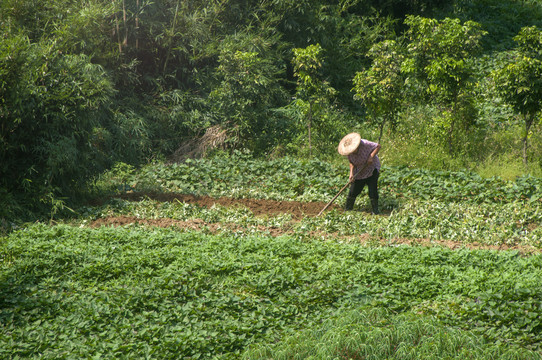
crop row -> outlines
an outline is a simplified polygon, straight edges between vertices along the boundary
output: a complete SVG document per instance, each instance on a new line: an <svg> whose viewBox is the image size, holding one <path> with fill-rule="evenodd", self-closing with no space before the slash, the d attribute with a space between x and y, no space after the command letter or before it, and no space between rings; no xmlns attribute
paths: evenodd
<svg viewBox="0 0 542 360"><path fill-rule="evenodd" d="M292 217L288 214L267 217L255 216L246 208L226 208L218 205L211 208L177 202L161 202L148 199L137 202L115 199L98 208L87 208L84 212L84 223L102 218L120 216L131 216L141 219L151 219L200 220L207 224L234 224L246 229L265 228L284 228L300 235L311 232L317 232L347 236L355 236L368 235L374 238L393 240L397 238L414 239L425 239L437 241L452 241L465 245L475 243L496 246L501 245L506 246L519 245L538 249L542 248L542 209L528 206L518 207L517 203L507 204L467 204L430 201L415 201L405 200L395 203L383 202L383 207L393 209L390 213L382 216L369 216L362 208L368 208L368 199L361 198L358 202L360 211L345 213L340 210L326 211L322 217L307 216L298 221L292 221Z"/></svg>
<svg viewBox="0 0 542 360"><path fill-rule="evenodd" d="M183 163L166 165L162 163L148 165L139 171L121 166L104 178L104 183L111 184L134 186L136 190L154 189L202 195L263 198L282 200L327 201L346 183L348 168L346 161L342 166L317 160L299 160L290 158L270 159L256 159L246 154L237 153L231 156L197 160L188 160ZM515 202L532 206L542 206L542 179L528 176L518 178L514 181L507 181L497 177L485 179L474 173L463 171L454 172L411 169L404 167L389 167L383 166L380 180L383 196L391 199L401 197L450 202L500 204Z"/></svg>

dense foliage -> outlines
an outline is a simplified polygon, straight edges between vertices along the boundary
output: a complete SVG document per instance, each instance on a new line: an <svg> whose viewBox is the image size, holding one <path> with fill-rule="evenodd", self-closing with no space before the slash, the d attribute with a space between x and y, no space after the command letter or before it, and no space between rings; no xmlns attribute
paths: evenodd
<svg viewBox="0 0 542 360"><path fill-rule="evenodd" d="M350 1L202 1L94 0L82 2L67 0L23 1L5 0L0 3L0 164L1 218L22 217L31 204L61 207L65 196L72 196L87 181L119 160L135 165L170 156L185 140L200 137L210 126L219 126L227 136L222 148L248 148L256 154L333 155L338 140L348 131L359 130L372 135L377 125L394 125L381 137L393 148L405 148L404 138L431 148L428 166L464 166L474 161L501 161L504 155L513 158L520 147L513 142L523 139L525 163L532 169L539 169L540 141L537 110L528 109L527 128L515 116L524 113L511 92L520 92L524 98L537 98L537 86L515 88L505 85L537 69L511 54L514 48L536 60L530 41L513 41L518 34L528 34L521 39L536 39L542 27L541 4L530 0ZM403 162L411 161L417 149L410 148ZM496 70L506 82L495 81L491 71ZM367 83L361 78L354 84L355 74L366 74Z"/></svg>
<svg viewBox="0 0 542 360"><path fill-rule="evenodd" d="M503 342L521 345L525 348L540 349L541 255L524 258L514 252L456 251L439 248L409 247L365 247L357 243L322 242L287 236L278 238L230 234L210 235L194 232L180 232L175 229L115 228L87 229L63 225L53 226L36 225L10 235L2 244L1 288L3 295L0 305L0 351L3 358L53 358L90 357L141 358L237 358L251 343L273 343L295 330L317 324L327 317L347 309L376 307L398 312L412 311L432 316L448 326L469 329L479 336L483 335L491 342Z"/></svg>

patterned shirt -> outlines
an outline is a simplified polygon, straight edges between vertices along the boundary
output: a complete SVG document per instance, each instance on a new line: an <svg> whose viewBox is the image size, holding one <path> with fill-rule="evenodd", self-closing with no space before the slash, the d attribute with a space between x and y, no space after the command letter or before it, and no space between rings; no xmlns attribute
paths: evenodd
<svg viewBox="0 0 542 360"><path fill-rule="evenodd" d="M357 151L349 155L348 154L348 159L354 166L353 174L356 174L357 171L364 166L373 151L379 144L366 140L362 139ZM380 162L377 154L374 158L373 163L360 172L355 178L356 180L363 179L370 177L373 173L374 169L378 169L380 172Z"/></svg>

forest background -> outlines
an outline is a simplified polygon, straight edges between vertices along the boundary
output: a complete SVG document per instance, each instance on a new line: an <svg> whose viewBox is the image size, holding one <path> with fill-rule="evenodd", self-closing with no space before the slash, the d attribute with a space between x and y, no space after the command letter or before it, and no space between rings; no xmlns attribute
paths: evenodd
<svg viewBox="0 0 542 360"><path fill-rule="evenodd" d="M365 138L383 143L382 157L386 164L444 170L467 169L488 177L497 175L509 179L522 175L542 176L542 135L540 131L542 84L542 3L534 0L332 0L182 0L1 0L0 11L0 219L31 218L37 212L75 200L97 176L116 164L142 165L150 162L179 160L186 154L198 156L240 149L264 157L311 157L333 162L344 161L336 153L336 145L347 132L358 131Z"/></svg>

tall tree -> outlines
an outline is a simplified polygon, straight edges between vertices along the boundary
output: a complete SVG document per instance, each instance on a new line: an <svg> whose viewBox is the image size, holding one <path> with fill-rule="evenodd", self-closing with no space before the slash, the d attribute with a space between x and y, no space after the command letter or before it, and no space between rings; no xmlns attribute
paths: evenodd
<svg viewBox="0 0 542 360"><path fill-rule="evenodd" d="M514 110L522 116L524 121L524 126L522 138L523 150L523 161L526 166L528 159L527 153L528 149L528 140L534 124L540 121L542 108L542 31L535 27L524 27L514 39L517 43L516 53L512 62L504 67L494 72L495 84L500 94L506 102L512 106Z"/></svg>
<svg viewBox="0 0 542 360"><path fill-rule="evenodd" d="M212 110L218 122L231 130L231 140L235 141L235 146L241 144L254 150L258 144L264 148L276 139L272 136L277 119L272 109L283 106L288 96L281 85L284 76L285 69L280 60L271 56L276 39L255 36L248 34L240 34L226 38L221 45L219 60L219 65L215 70L216 85L209 95Z"/></svg>
<svg viewBox="0 0 542 360"><path fill-rule="evenodd" d="M403 96L404 84L404 77L401 71L401 66L404 59L403 48L395 41L389 40L375 44L367 54L373 59L371 66L367 69L357 73L354 79L354 88L355 98L361 100L366 107L369 117L378 124L380 129L378 142L380 142L382 137L384 126L389 123L393 128L397 122L397 116Z"/></svg>
<svg viewBox="0 0 542 360"><path fill-rule="evenodd" d="M318 43L304 48L294 48L294 56L292 60L294 65L294 74L297 78L297 89L296 93L299 98L309 104L308 111L306 115L309 147L309 155L312 156L312 143L311 135L313 120L314 106L326 101L329 96L334 94L335 90L330 86L328 81L324 79L321 71L323 63L323 49Z"/></svg>
<svg viewBox="0 0 542 360"><path fill-rule="evenodd" d="M437 135L445 138L448 145L449 154L454 155L454 133L458 124L469 117L465 115L465 111L471 108L472 99L470 88L474 84L472 59L481 49L480 39L486 34L478 23L467 21L463 23L458 19L447 18L441 21L417 16L407 16L405 23L410 27L405 36L410 40L407 46L407 55L402 67L408 83L416 82L415 93L425 96L425 100L431 101L441 108L442 114L436 123Z"/></svg>

